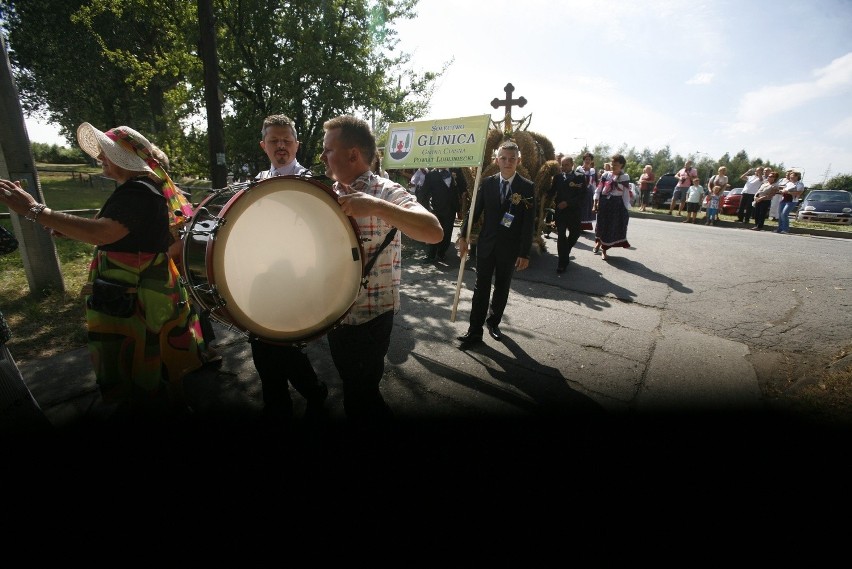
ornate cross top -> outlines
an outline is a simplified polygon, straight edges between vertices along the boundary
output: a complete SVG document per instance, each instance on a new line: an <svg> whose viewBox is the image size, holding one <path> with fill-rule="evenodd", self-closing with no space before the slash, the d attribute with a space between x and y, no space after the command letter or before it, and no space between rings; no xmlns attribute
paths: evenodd
<svg viewBox="0 0 852 569"><path fill-rule="evenodd" d="M511 107L515 105L522 108L528 101L522 96L517 99L512 99L511 95L514 90L514 86L508 82L504 89L506 97L503 101L495 97L491 102L492 107L496 109L500 106L505 106L506 110L504 118L504 135L508 137L512 134L513 126L511 115Z"/></svg>

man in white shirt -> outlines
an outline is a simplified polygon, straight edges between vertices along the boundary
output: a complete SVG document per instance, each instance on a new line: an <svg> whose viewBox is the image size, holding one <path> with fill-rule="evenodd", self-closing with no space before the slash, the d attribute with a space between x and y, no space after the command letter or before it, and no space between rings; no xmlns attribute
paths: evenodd
<svg viewBox="0 0 852 569"><path fill-rule="evenodd" d="M299 143L295 127L290 119L286 115L278 114L269 116L264 120L261 133L262 138L259 144L266 154L270 161L270 166L269 170L259 172L255 179L260 180L276 176L289 175L299 175L307 170L296 159L296 154L299 148Z"/></svg>
<svg viewBox="0 0 852 569"><path fill-rule="evenodd" d="M408 190L419 200L421 199L420 193L428 172L428 168L418 168L411 177Z"/></svg>
<svg viewBox="0 0 852 569"><path fill-rule="evenodd" d="M736 214L739 222L748 224L753 214L753 202L755 195L760 188L764 181L764 167L757 167L749 170L742 175L739 179L745 181L744 187Z"/></svg>
<svg viewBox="0 0 852 569"><path fill-rule="evenodd" d="M306 345L282 345L264 341L253 336L249 338L253 361L261 381L264 418L272 429L287 428L293 417L293 406L288 381L306 401L306 416L313 420L322 415L325 401L328 395L328 386L319 380L306 352ZM295 127L290 119L282 114L268 116L263 122L260 145L270 159L270 168L256 175L257 181L277 176L311 174L295 159L299 144Z"/></svg>

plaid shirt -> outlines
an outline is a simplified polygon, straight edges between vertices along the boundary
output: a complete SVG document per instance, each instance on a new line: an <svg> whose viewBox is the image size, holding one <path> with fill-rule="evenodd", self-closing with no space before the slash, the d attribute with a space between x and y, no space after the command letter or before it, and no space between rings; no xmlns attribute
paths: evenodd
<svg viewBox="0 0 852 569"><path fill-rule="evenodd" d="M388 311L398 312L400 305L399 287L401 280L401 234L397 232L390 244L383 250L367 276L368 282L367 287L362 287L352 308L342 321L343 324L353 325L362 324ZM410 208L417 204L415 197L399 184L366 171L350 186L353 191L359 191L406 208ZM371 259L392 227L382 219L372 216L353 218L357 225L361 236L365 263ZM334 186L335 190L345 193L337 181Z"/></svg>

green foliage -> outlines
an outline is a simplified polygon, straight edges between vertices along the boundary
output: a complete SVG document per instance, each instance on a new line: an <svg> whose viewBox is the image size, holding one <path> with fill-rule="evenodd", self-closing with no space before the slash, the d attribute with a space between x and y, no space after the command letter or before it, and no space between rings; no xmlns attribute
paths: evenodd
<svg viewBox="0 0 852 569"><path fill-rule="evenodd" d="M70 148L53 144L48 144L35 142L31 144L33 157L36 162L55 164L83 164L88 162L89 158L78 147Z"/></svg>
<svg viewBox="0 0 852 569"><path fill-rule="evenodd" d="M398 42L392 23L398 19L412 17L416 0L384 0L377 2L361 0L310 0L284 5L266 0L220 0L215 5L218 29L217 46L219 55L221 88L232 105L227 105L224 120L229 163L236 174L242 164L248 164L252 174L268 167L268 160L259 147L261 123L267 115L282 113L293 119L301 142L297 157L301 163L319 172L323 169L320 160L324 121L341 114L354 114L375 122L375 132L382 132L389 122L413 120L425 112L435 82L442 72L418 73L406 67L411 57L395 49Z"/></svg>
<svg viewBox="0 0 852 569"><path fill-rule="evenodd" d="M183 31L197 29L191 3L180 0L68 0L61 2L50 0L30 0L23 2L0 0L9 35L10 56L23 107L27 114L39 116L57 124L69 142L76 147L76 129L81 122L89 122L102 129L125 125L135 128L163 148L179 149L182 133L173 127L197 111L196 97L191 94L191 83L201 62L193 55L195 36Z"/></svg>
<svg viewBox="0 0 852 569"><path fill-rule="evenodd" d="M827 180L822 189L835 190L844 190L852 192L852 175L848 174L844 175L839 175Z"/></svg>
<svg viewBox="0 0 852 569"><path fill-rule="evenodd" d="M417 0L305 0L283 4L274 0L213 0L226 153L232 173L247 163L252 174L268 166L258 144L260 126L265 116L284 112L294 120L302 143L297 157L305 165L318 166L325 120L341 114L354 114L372 120L378 133L389 122L413 120L425 112L435 84L442 72L418 72L409 68L410 56L399 51L394 21L413 17ZM77 125L85 121L103 129L124 124L135 128L161 147L171 159L173 173L203 175L210 171L210 152L207 134L192 125L203 112L204 76L199 51L198 3L181 0L30 0L23 2L0 0L0 10L9 34L10 54L25 111L56 123L73 147Z"/></svg>
<svg viewBox="0 0 852 569"><path fill-rule="evenodd" d="M0 0L9 30L11 58L24 110L58 124L72 146L76 148L76 126L85 121L103 129L125 124L137 129L164 148L169 146L170 131L165 127L196 108L193 103L177 108L188 97L179 95L183 88L181 72L192 67L189 45L172 24L176 9L188 6L186 2L85 1L75 0L56 2L49 0L33 0L26 3Z"/></svg>

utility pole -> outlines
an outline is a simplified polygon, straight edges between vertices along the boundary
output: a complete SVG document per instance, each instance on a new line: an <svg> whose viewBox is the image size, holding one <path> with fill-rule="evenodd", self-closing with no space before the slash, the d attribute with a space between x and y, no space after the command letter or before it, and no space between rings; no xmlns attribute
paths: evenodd
<svg viewBox="0 0 852 569"><path fill-rule="evenodd" d="M224 128L222 119L218 69L218 60L216 44L215 21L212 5L212 0L198 0L197 6L200 30L200 52L203 65L204 87L208 129L208 134L212 189L219 189L227 186L227 165L224 142Z"/></svg>
<svg viewBox="0 0 852 569"><path fill-rule="evenodd" d="M4 163L8 171L3 174L13 181L20 181L22 186L41 203L45 203L33 157L19 96L13 77L4 36L0 33L0 45L3 57L0 63L0 152L0 166ZM10 212L13 229L21 245L20 251L31 294L48 290L64 292L65 287L54 242L51 235L41 225L24 220L14 212Z"/></svg>

